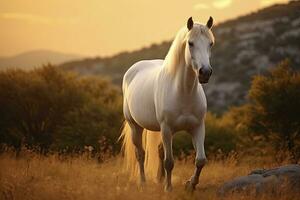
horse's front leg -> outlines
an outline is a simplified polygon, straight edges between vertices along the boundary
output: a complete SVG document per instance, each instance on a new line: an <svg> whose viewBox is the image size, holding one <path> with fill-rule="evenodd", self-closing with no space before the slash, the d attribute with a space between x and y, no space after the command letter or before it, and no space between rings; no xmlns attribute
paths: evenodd
<svg viewBox="0 0 300 200"><path fill-rule="evenodd" d="M167 125L163 123L161 126L162 141L164 150L164 166L166 174L166 180L165 187L165 191L170 191L172 190L171 177L172 170L174 166L173 152L172 149L172 138L173 136L171 130Z"/></svg>
<svg viewBox="0 0 300 200"><path fill-rule="evenodd" d="M204 121L200 126L195 129L191 131L193 144L196 152L195 165L195 170L193 175L186 183L186 189L190 191L193 191L195 188L199 181L199 177L202 169L206 163L206 157L204 148L205 132L205 128Z"/></svg>

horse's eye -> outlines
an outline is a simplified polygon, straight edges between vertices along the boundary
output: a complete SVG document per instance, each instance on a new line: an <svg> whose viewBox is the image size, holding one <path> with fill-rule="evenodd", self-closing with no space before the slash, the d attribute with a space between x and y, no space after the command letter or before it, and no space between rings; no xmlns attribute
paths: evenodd
<svg viewBox="0 0 300 200"><path fill-rule="evenodd" d="M194 46L193 42L191 42L189 41L188 43L190 47L193 47Z"/></svg>

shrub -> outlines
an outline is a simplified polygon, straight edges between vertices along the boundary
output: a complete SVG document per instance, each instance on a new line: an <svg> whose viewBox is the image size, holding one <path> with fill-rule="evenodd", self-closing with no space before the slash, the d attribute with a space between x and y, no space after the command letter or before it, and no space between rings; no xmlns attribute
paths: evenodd
<svg viewBox="0 0 300 200"><path fill-rule="evenodd" d="M298 160L300 155L300 122L299 118L300 114L300 73L292 70L288 61L284 61L278 66L266 75L262 75L256 76L253 80L251 88L249 92L249 97L251 102L249 111L248 126L252 132L258 135L262 135L266 140L271 142L277 150L287 150L291 153L294 160Z"/></svg>
<svg viewBox="0 0 300 200"><path fill-rule="evenodd" d="M121 125L121 118L120 107L121 103L119 91L112 86L109 81L98 78L80 78L71 73L66 73L55 67L50 65L30 71L14 70L0 71L0 144L5 144L9 146L13 146L18 152L23 144L28 148L37 150L42 153L46 153L51 149L60 150L64 149L75 150L83 150L85 145L93 145L96 150L100 149L97 142L104 136L109 142L111 146L117 138L118 133L118 129Z"/></svg>

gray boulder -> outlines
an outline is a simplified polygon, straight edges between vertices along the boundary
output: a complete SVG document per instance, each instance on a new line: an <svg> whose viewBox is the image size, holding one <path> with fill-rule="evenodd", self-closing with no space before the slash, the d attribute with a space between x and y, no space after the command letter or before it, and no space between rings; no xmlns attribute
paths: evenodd
<svg viewBox="0 0 300 200"><path fill-rule="evenodd" d="M300 165L296 164L283 166L277 168L269 169L260 169L252 171L249 175L236 178L223 184L218 190L217 193L220 196L226 196L230 194L239 193L257 195L269 193L274 194L279 194L283 192L293 192L300 193Z"/></svg>

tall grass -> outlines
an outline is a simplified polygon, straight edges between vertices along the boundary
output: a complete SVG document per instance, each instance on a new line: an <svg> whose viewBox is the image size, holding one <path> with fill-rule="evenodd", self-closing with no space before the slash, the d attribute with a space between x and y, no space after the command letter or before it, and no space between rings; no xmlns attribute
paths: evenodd
<svg viewBox="0 0 300 200"><path fill-rule="evenodd" d="M0 156L0 164L1 168L0 175L0 199L14 199L18 200L37 199L86 199L90 200L97 199L141 199L145 200L156 199L205 199L203 200L217 199L215 193L218 187L226 181L238 176L247 175L253 168L272 167L278 164L271 163L269 160L263 160L251 163L251 158L249 157L246 162L242 162L233 155L224 160L220 160L216 159L210 160L203 170L197 190L192 194L186 193L184 189L184 183L190 176L193 171L193 161L190 159L183 161L176 161L175 164L173 180L174 187L172 193L164 193L162 185L151 182L147 182L146 186L140 190L133 179L131 182L127 173L123 171L120 158L113 158L101 164L94 160L90 159L86 155L61 159L58 155L53 155L45 157L34 154L26 154L17 159L8 153L5 153ZM251 199L250 197L246 197L237 196L228 199ZM287 196L283 196L282 199L292 199L291 195ZM272 199L268 197L263 199Z"/></svg>

